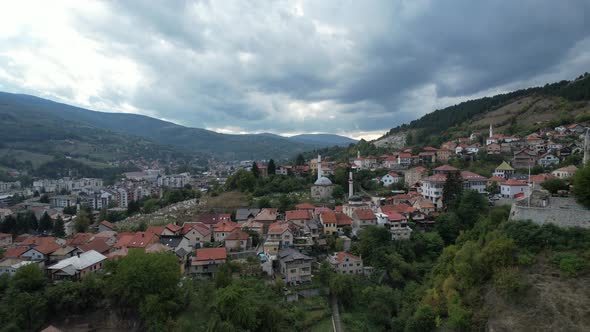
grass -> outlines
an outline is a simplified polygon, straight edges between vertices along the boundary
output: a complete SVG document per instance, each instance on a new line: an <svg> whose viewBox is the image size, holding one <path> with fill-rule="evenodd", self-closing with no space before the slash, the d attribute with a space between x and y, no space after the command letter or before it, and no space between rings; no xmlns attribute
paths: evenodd
<svg viewBox="0 0 590 332"><path fill-rule="evenodd" d="M317 324L312 326L310 330L312 332L322 332L333 331L333 326L331 317L329 317L322 320L318 323Z"/></svg>

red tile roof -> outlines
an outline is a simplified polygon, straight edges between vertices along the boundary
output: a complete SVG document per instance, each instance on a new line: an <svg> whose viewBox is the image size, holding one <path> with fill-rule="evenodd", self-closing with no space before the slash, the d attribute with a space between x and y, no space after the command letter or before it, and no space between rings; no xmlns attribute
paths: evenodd
<svg viewBox="0 0 590 332"><path fill-rule="evenodd" d="M386 214L391 213L412 213L416 211L417 209L407 204L400 204L381 206L381 211Z"/></svg>
<svg viewBox="0 0 590 332"><path fill-rule="evenodd" d="M132 233L119 233L118 236L118 240L116 244L115 243L115 247L120 248L127 247L132 239L134 238L134 234Z"/></svg>
<svg viewBox="0 0 590 332"><path fill-rule="evenodd" d="M166 228L172 232L175 233L181 230L182 230L182 226L175 225L175 224L170 223L165 226L165 228Z"/></svg>
<svg viewBox="0 0 590 332"><path fill-rule="evenodd" d="M446 174L443 174L439 173L425 178L421 181L436 182L445 182L447 177Z"/></svg>
<svg viewBox="0 0 590 332"><path fill-rule="evenodd" d="M489 177L488 182L495 182L502 183L506 181L506 179L502 177L498 176L494 176L490 178Z"/></svg>
<svg viewBox="0 0 590 332"><path fill-rule="evenodd" d="M376 219L376 217L371 209L356 209L354 213L359 220L372 220Z"/></svg>
<svg viewBox="0 0 590 332"><path fill-rule="evenodd" d="M218 223L222 221L230 221L231 219L231 215L229 214L203 214L198 217L198 221L203 223L206 224L213 225Z"/></svg>
<svg viewBox="0 0 590 332"><path fill-rule="evenodd" d="M302 203L295 206L297 210L314 210L316 208L313 204L307 203Z"/></svg>
<svg viewBox="0 0 590 332"><path fill-rule="evenodd" d="M107 253L111 248L111 246L107 243L108 239L106 238L93 238L95 239L86 244L77 247L84 252L87 252L91 250L94 250L102 254Z"/></svg>
<svg viewBox="0 0 590 332"><path fill-rule="evenodd" d="M196 251L196 255L195 259L196 261L219 260L223 260L227 259L227 253L225 248L204 248L202 249L197 249Z"/></svg>
<svg viewBox="0 0 590 332"><path fill-rule="evenodd" d="M43 243L34 247L35 250L45 255L48 255L52 253L61 247L60 245L54 242L46 242L48 243Z"/></svg>
<svg viewBox="0 0 590 332"><path fill-rule="evenodd" d="M231 232L235 229L240 227L241 226L237 223L229 221L221 221L214 226L214 232L227 232L227 233Z"/></svg>
<svg viewBox="0 0 590 332"><path fill-rule="evenodd" d="M434 171L457 171L458 169L452 166L448 165L443 165L434 169Z"/></svg>
<svg viewBox="0 0 590 332"><path fill-rule="evenodd" d="M280 221L270 224L269 226L268 231L269 234L281 234L283 233L287 230L293 230L297 227L296 226L292 224L285 221Z"/></svg>
<svg viewBox="0 0 590 332"><path fill-rule="evenodd" d="M66 243L71 246L76 246L84 244L88 242L94 235L95 234L89 233L78 233L74 235L73 236L73 237L67 240Z"/></svg>
<svg viewBox="0 0 590 332"><path fill-rule="evenodd" d="M320 219L322 223L327 224L337 223L336 214L335 212L331 211L325 211L320 214Z"/></svg>
<svg viewBox="0 0 590 332"><path fill-rule="evenodd" d="M385 213L390 221L396 222L399 221L407 220L408 219L399 213L395 212L388 212L390 213Z"/></svg>
<svg viewBox="0 0 590 332"><path fill-rule="evenodd" d="M161 235L165 228L165 226L149 226L145 231L159 236L160 235Z"/></svg>
<svg viewBox="0 0 590 332"><path fill-rule="evenodd" d="M56 243L56 238L54 237L44 237L34 236L30 236L20 243L23 245L32 246L37 246L50 243Z"/></svg>
<svg viewBox="0 0 590 332"><path fill-rule="evenodd" d="M526 182L518 180L510 179L502 184L502 185L513 186L526 186L527 184Z"/></svg>
<svg viewBox="0 0 590 332"><path fill-rule="evenodd" d="M108 228L112 230L116 229L116 225L108 221L104 220L105 221L100 222L100 226L101 225Z"/></svg>
<svg viewBox="0 0 590 332"><path fill-rule="evenodd" d="M338 252L334 254L334 258L337 263L341 263L345 261L346 258L349 258L351 260L355 261L359 261L362 259L359 257L346 252Z"/></svg>
<svg viewBox="0 0 590 332"><path fill-rule="evenodd" d="M202 223L198 222L188 222L184 224L182 228L181 234L184 235L188 233L193 229L194 229L202 235L207 235L211 233L211 232L210 228L206 225Z"/></svg>
<svg viewBox="0 0 590 332"><path fill-rule="evenodd" d="M147 231L145 232L136 232L134 236L130 239L127 245L128 247L133 248L144 248L153 243L158 239L158 235Z"/></svg>
<svg viewBox="0 0 590 332"><path fill-rule="evenodd" d="M353 221L352 219L345 214L341 212L336 212L335 215L336 216L337 226L348 226L352 225Z"/></svg>
<svg viewBox="0 0 590 332"><path fill-rule="evenodd" d="M6 258L16 258L20 257L23 253L29 250L29 248L27 247L12 247L14 248L10 248L5 251L4 256Z"/></svg>
<svg viewBox="0 0 590 332"><path fill-rule="evenodd" d="M0 233L0 238L5 238L12 237L12 235L10 234L4 233Z"/></svg>
<svg viewBox="0 0 590 332"><path fill-rule="evenodd" d="M239 229L234 229L230 234L225 237L225 240L247 240L250 236L248 233L244 232Z"/></svg>
<svg viewBox="0 0 590 332"><path fill-rule="evenodd" d="M311 218L311 214L309 210L292 210L290 211L286 211L286 218L285 218L287 221L292 220L310 220Z"/></svg>
<svg viewBox="0 0 590 332"><path fill-rule="evenodd" d="M461 171L461 176L463 180L472 181L487 181L487 178L484 177L478 174L468 171Z"/></svg>

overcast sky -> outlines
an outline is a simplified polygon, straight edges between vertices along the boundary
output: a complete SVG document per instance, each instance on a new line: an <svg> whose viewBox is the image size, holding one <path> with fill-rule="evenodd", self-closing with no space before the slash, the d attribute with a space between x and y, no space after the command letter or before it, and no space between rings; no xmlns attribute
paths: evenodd
<svg viewBox="0 0 590 332"><path fill-rule="evenodd" d="M3 3L0 12L0 90L31 94L96 110L139 113L186 125L230 133L269 132L284 134L323 132L370 138L431 111L468 99L564 79L572 79L590 69L590 0L424 1L364 0L256 1L73 1L14 1Z"/></svg>

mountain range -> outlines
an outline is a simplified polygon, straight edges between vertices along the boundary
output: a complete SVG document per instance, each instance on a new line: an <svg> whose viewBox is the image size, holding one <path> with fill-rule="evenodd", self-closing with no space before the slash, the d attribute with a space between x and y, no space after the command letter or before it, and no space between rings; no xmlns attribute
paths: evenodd
<svg viewBox="0 0 590 332"><path fill-rule="evenodd" d="M0 92L0 127L7 129L0 133L0 138L4 144L21 149L34 146L49 140L58 141L66 139L105 146L112 141L119 141L116 150L124 149L126 140L132 146L138 142L155 149L160 147L163 151L193 154L225 160L264 159L274 158L279 159L293 158L297 153L334 145L348 145L357 141L343 136L323 134L308 134L288 137L272 134L253 134L237 135L223 134L204 129L188 127L142 115L121 113L98 112L28 95Z"/></svg>

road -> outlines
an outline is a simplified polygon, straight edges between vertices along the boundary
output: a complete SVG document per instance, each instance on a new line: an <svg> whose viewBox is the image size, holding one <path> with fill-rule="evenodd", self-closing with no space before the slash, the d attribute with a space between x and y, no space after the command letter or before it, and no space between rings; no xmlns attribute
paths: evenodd
<svg viewBox="0 0 590 332"><path fill-rule="evenodd" d="M332 315L332 320L334 332L343 332L344 330L342 329L338 303L337 297L335 295L331 295Z"/></svg>

